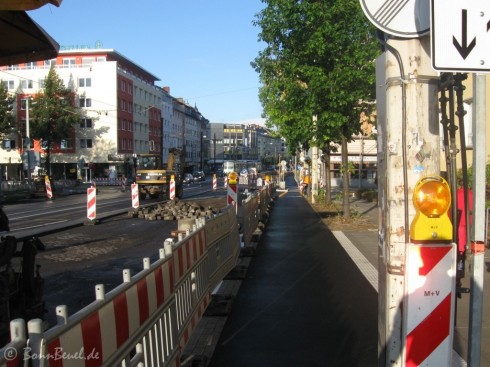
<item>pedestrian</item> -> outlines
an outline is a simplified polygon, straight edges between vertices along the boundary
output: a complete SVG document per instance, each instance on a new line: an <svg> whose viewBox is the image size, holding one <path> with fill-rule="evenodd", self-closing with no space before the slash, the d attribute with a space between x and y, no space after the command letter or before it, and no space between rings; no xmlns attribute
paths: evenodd
<svg viewBox="0 0 490 367"><path fill-rule="evenodd" d="M310 178L309 171L307 167L303 167L300 173L300 189L302 194L307 195L308 193L308 189L310 182Z"/></svg>
<svg viewBox="0 0 490 367"><path fill-rule="evenodd" d="M306 173L303 178L303 194L306 195L308 194L308 189L310 181L310 174L309 176L308 171L306 171Z"/></svg>

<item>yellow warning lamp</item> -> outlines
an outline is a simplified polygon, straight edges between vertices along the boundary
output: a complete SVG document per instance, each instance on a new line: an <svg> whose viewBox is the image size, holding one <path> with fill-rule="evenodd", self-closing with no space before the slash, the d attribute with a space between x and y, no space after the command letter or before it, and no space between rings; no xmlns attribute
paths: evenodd
<svg viewBox="0 0 490 367"><path fill-rule="evenodd" d="M238 177L236 172L231 172L230 174L229 172L228 179L228 183L231 184L237 184L237 179Z"/></svg>
<svg viewBox="0 0 490 367"><path fill-rule="evenodd" d="M452 240L452 223L448 216L448 211L451 204L451 195L448 183L441 176L428 176L419 180L415 186L413 196L413 203L416 210L416 214L410 226L410 236L412 240L417 241Z"/></svg>

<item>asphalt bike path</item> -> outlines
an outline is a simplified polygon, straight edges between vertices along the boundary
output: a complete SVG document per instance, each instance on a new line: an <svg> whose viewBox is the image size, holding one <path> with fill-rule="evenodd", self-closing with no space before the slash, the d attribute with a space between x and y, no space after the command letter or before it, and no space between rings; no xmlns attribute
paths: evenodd
<svg viewBox="0 0 490 367"><path fill-rule="evenodd" d="M210 367L241 366L377 366L377 293L349 256L331 231L322 223L321 219L299 192L292 177L286 177L288 193L277 200L266 229L260 239L255 256L250 264L209 364Z"/></svg>

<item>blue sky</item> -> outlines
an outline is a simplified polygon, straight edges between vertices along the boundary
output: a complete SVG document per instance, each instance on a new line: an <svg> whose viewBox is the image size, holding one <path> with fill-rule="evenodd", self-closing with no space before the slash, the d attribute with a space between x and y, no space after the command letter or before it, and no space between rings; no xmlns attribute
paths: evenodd
<svg viewBox="0 0 490 367"><path fill-rule="evenodd" d="M101 42L103 48L115 50L159 78L158 86L170 86L171 96L184 98L191 106L196 105L200 112L211 122L261 122L262 107L258 99L259 77L250 64L265 45L258 42L259 28L252 25L254 17L264 6L260 0L157 0L135 1L113 0L64 0L59 8L50 5L28 12L30 16L61 45L84 45L95 46L96 42Z"/></svg>

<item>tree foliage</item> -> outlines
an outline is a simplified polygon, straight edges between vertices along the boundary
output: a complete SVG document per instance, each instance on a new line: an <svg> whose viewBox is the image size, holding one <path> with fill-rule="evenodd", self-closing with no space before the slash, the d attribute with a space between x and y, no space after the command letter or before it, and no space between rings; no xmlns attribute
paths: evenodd
<svg viewBox="0 0 490 367"><path fill-rule="evenodd" d="M75 95L72 91L64 86L63 82L58 76L54 68L51 68L45 80L44 88L35 95L31 102L30 117L30 137L34 139L42 139L47 147L46 152L46 171L49 172L50 154L54 142L58 144L64 139L70 139L74 134L74 125L80 122L81 116L80 109L76 106Z"/></svg>
<svg viewBox="0 0 490 367"><path fill-rule="evenodd" d="M8 89L0 79L0 138L4 138L8 136L15 128L15 118L13 109L15 98L14 96L8 96Z"/></svg>
<svg viewBox="0 0 490 367"><path fill-rule="evenodd" d="M340 142L343 137L350 139L352 133L359 131L358 113L355 109L360 100L374 99L375 89L374 61L379 51L374 29L365 17L357 0L261 0L267 5L256 17L254 24L262 29L258 38L266 43L265 48L251 64L260 75L261 87L259 97L264 108L264 116L270 126L276 126L282 135L286 137L291 147L313 143L321 146L328 141ZM312 128L312 115L317 115L318 120L316 130Z"/></svg>

